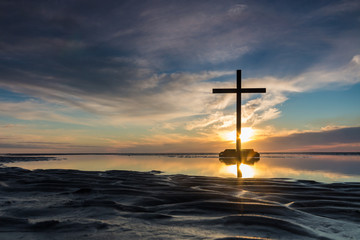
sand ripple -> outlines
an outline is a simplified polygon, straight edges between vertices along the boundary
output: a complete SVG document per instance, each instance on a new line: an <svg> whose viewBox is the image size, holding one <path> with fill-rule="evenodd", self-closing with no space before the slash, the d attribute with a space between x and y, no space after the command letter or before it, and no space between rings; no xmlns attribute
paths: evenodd
<svg viewBox="0 0 360 240"><path fill-rule="evenodd" d="M18 168L0 168L0 239L182 239L340 239L359 239L360 233L360 183L339 183L327 184L310 181L296 181L289 179L237 179L179 175L161 175L158 171L148 172L121 171L91 172L72 170L40 170L30 171Z"/></svg>

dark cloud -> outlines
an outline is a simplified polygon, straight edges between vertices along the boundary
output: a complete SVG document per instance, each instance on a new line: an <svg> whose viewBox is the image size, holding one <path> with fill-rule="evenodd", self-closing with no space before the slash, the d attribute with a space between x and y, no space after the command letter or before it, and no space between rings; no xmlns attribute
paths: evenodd
<svg viewBox="0 0 360 240"><path fill-rule="evenodd" d="M245 1L241 4L237 1L110 1L0 1L0 87L16 92L23 93L50 101L56 101L98 113L110 105L111 111L134 115L161 114L178 110L173 102L166 100L167 95L173 95L169 88L181 86L185 87L188 82L185 78L170 77L172 72L185 72L198 73L203 71L236 69L240 66L247 68L247 74L257 76L264 73L284 75L302 71L330 54L338 43L329 40L329 35L351 40L359 37L359 22L356 17L360 6L353 1L345 1L341 8L341 12L334 12L338 1L330 1L326 3L310 1L305 3L282 1ZM168 74L153 88L143 87L155 77L164 73ZM360 47L352 48L351 54L346 56L348 61ZM129 106L116 110L115 105ZM335 19L341 14L341 22Z"/></svg>
<svg viewBox="0 0 360 240"><path fill-rule="evenodd" d="M23 150L30 149L28 150L34 149L37 151L41 152L44 150L57 151L57 150L62 152L66 151L70 151L75 149L75 151L80 151L83 149L95 151L100 151L104 150L101 147L92 145L72 145L71 143L57 142L39 142L31 141L27 142L23 141L25 142L9 143L4 143L0 142L0 152L4 152L8 149L12 151L14 151L11 149L25 149ZM1 137L0 140L2 139Z"/></svg>
<svg viewBox="0 0 360 240"><path fill-rule="evenodd" d="M0 143L0 148L2 151L3 153L3 149L28 149L26 148L31 149L43 149L44 147L45 146L36 145L22 144Z"/></svg>
<svg viewBox="0 0 360 240"><path fill-rule="evenodd" d="M247 144L261 151L270 151L274 152L279 151L285 151L290 150L297 151L325 151L329 150L334 151L349 151L349 149L354 149L353 150L359 147L352 147L351 144L360 144L360 127L351 127L347 128L342 128L333 130L317 132L309 132L292 134L288 136L278 137L270 137L264 140L252 141Z"/></svg>

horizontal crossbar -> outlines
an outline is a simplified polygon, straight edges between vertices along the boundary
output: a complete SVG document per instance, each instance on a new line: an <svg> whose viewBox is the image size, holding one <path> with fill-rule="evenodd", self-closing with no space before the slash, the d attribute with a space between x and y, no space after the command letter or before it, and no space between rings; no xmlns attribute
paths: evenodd
<svg viewBox="0 0 360 240"><path fill-rule="evenodd" d="M240 91L240 93L266 93L266 88L241 88ZM232 88L225 88L223 89L213 89L213 93L237 93L238 91L238 89Z"/></svg>
<svg viewBox="0 0 360 240"><path fill-rule="evenodd" d="M241 91L241 93L266 93L266 88L242 88Z"/></svg>
<svg viewBox="0 0 360 240"><path fill-rule="evenodd" d="M231 88L233 89L228 88L230 89L213 89L213 93L237 93L237 89Z"/></svg>

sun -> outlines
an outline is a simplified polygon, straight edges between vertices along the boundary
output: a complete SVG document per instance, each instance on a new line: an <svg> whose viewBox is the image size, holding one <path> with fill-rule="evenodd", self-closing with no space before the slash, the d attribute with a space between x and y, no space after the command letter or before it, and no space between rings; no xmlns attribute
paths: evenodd
<svg viewBox="0 0 360 240"><path fill-rule="evenodd" d="M247 142L253 140L255 130L250 127L246 127L241 129L241 134L240 136L241 142ZM224 134L224 139L228 141L232 141L234 144L236 141L236 131L234 130L235 131L228 132Z"/></svg>

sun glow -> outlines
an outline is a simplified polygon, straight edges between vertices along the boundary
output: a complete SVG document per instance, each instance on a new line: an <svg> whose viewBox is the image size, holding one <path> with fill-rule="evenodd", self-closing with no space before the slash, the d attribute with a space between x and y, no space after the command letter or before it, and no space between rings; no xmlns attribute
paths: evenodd
<svg viewBox="0 0 360 240"><path fill-rule="evenodd" d="M241 129L241 134L240 136L241 142L247 142L253 140L255 130L250 127L246 127ZM236 141L236 131L234 130L235 131L228 132L224 134L224 139L228 141L232 141L234 144Z"/></svg>

